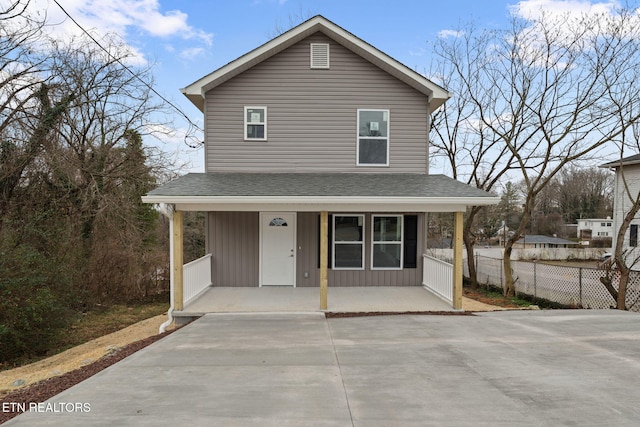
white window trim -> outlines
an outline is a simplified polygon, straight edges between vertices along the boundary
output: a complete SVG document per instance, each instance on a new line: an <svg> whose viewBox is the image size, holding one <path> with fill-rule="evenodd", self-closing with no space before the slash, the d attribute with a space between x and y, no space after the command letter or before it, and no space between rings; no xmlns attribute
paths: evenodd
<svg viewBox="0 0 640 427"><path fill-rule="evenodd" d="M371 270L395 270L393 271L403 270L404 260L404 215L390 214L373 214L371 217L371 246L370 250L371 254ZM401 229L400 238L400 242L386 241L377 242L373 239L375 239L374 227L376 217L395 217L399 218L400 225ZM374 267L374 248L375 244L393 244L400 245L400 260L399 267Z"/></svg>
<svg viewBox="0 0 640 427"><path fill-rule="evenodd" d="M390 140L391 126L390 113L390 109L372 109L365 108L361 109L357 109L356 143L356 166L379 167L389 167ZM359 135L360 123L360 111L369 111L382 112L387 114L387 137L362 137ZM372 139L385 140L387 141L386 160L385 164L367 163L360 163L359 153L360 151L360 138L365 139Z"/></svg>
<svg viewBox="0 0 640 427"><path fill-rule="evenodd" d="M245 141L267 141L267 106L244 106L244 128L243 132ZM249 124L260 124L264 125L264 138L249 138L247 130ZM248 110L251 109L264 109L264 121L260 123L252 123L247 120Z"/></svg>
<svg viewBox="0 0 640 427"><path fill-rule="evenodd" d="M333 270L359 270L357 271L365 270L365 252L366 248L365 244L366 238L366 224L365 220L366 218L364 214L342 213L336 213L332 215L332 243L331 241L332 249L332 256L331 265ZM336 217L357 217L361 218L363 226L362 227L362 241L336 241L335 225L336 221ZM336 257L336 242L338 245L342 243L347 244L360 244L362 248L362 254L361 267L336 267L335 263Z"/></svg>

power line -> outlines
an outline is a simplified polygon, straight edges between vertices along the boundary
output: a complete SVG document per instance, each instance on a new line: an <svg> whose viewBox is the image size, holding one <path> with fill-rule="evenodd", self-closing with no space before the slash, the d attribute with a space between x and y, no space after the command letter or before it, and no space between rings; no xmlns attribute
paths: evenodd
<svg viewBox="0 0 640 427"><path fill-rule="evenodd" d="M190 119L180 108L157 91L155 88L145 81L118 58L115 56L107 49L95 38L79 23L73 18L57 0L53 0L54 2L71 21L101 49L112 59L116 61L121 66L128 71L138 80L156 95L175 110L188 121L189 128L185 136L185 143L194 149L197 145L190 143L186 140L191 140L196 138L189 136L193 130L197 130L203 132L204 130ZM202 144L202 141L198 141L199 144Z"/></svg>

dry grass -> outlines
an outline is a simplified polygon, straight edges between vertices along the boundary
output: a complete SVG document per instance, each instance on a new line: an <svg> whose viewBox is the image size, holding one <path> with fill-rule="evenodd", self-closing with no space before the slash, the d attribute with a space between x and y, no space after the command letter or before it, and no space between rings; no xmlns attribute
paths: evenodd
<svg viewBox="0 0 640 427"><path fill-rule="evenodd" d="M88 312L78 316L61 339L56 352L78 345L122 329L141 321L164 313L169 309L169 302L152 302L138 305L115 305Z"/></svg>
<svg viewBox="0 0 640 427"><path fill-rule="evenodd" d="M165 313L169 307L169 302L149 301L143 303L128 305L117 305L98 307L85 313L79 313L67 328L60 333L48 352L38 357L23 357L4 363L0 363L0 373L5 370L27 365L60 353L66 350L120 330L143 320Z"/></svg>

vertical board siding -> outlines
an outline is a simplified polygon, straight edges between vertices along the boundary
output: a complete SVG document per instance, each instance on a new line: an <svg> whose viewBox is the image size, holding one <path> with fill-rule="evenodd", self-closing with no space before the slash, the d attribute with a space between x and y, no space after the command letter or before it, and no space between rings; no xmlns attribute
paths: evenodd
<svg viewBox="0 0 640 427"><path fill-rule="evenodd" d="M329 287L368 286L418 286L422 284L422 261L418 261L417 268L398 270L371 270L371 214L365 214L365 270L329 270ZM319 246L318 237L318 221L319 213L311 213L298 213L298 233L297 286L306 287L310 286L315 287L319 286L318 251ZM425 219L424 214L418 213L418 230L417 253L419 257L424 251L424 234ZM309 272L309 278L304 278L304 272Z"/></svg>
<svg viewBox="0 0 640 427"><path fill-rule="evenodd" d="M208 212L208 219L209 246L212 256L212 278L213 286L227 286L231 287L258 286L259 272L259 214L255 212Z"/></svg>
<svg viewBox="0 0 640 427"><path fill-rule="evenodd" d="M296 263L296 286L301 287L318 287L320 282L320 275L318 265L318 257L319 243L318 239L319 213L309 212L299 212L297 217L298 223L297 225L298 229L297 243L298 247ZM303 277L308 272L308 278Z"/></svg>
<svg viewBox="0 0 640 427"><path fill-rule="evenodd" d="M425 96L323 35L317 33L219 86L206 94L205 108L206 116L206 172L368 172L427 173L428 110ZM390 167L356 167L357 108L390 109ZM268 107L267 141L244 141L244 109L247 105ZM331 69L311 69L309 64L310 56L310 43L331 43Z"/></svg>

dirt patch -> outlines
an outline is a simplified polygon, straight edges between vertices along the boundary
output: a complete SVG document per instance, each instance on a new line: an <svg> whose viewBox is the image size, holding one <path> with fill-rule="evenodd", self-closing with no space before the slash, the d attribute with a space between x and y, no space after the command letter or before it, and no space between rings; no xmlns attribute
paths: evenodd
<svg viewBox="0 0 640 427"><path fill-rule="evenodd" d="M463 292L463 309L471 311L490 311L510 309L520 309L527 308L513 302L512 300L494 292L488 292L482 289L476 290L464 287ZM465 298L467 301L467 305L465 308Z"/></svg>
<svg viewBox="0 0 640 427"><path fill-rule="evenodd" d="M14 391L18 388L23 387L54 377L90 364L134 342L157 335L161 324L167 319L166 315L160 315L145 320L115 332L95 339L43 360L16 368L0 372L0 397L9 392Z"/></svg>

